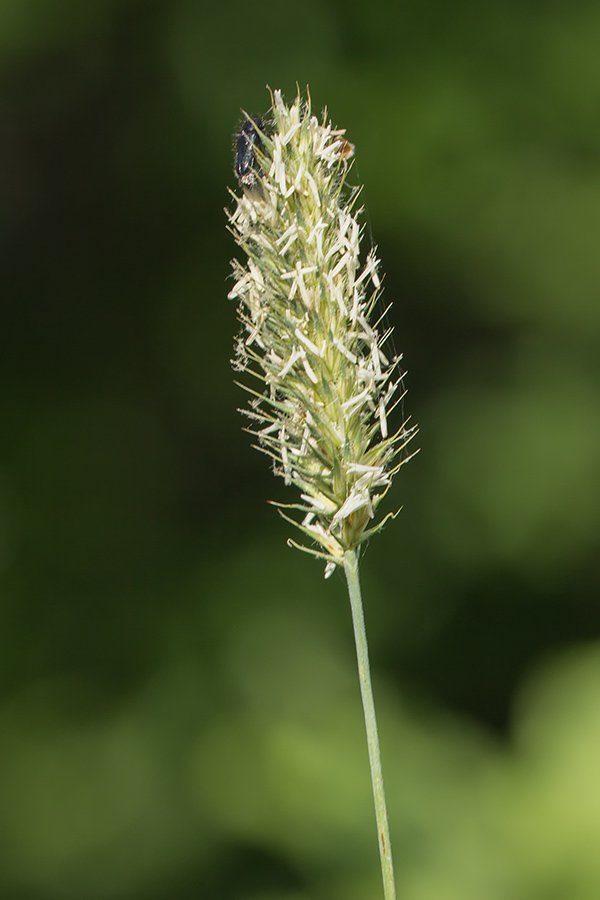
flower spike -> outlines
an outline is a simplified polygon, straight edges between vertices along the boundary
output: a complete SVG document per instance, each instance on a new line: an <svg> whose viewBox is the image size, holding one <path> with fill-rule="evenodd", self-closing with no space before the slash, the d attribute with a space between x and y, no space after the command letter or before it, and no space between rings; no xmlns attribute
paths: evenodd
<svg viewBox="0 0 600 900"><path fill-rule="evenodd" d="M235 170L242 190L229 217L230 229L246 256L246 263L233 262L236 282L228 297L238 300L242 330L236 350L235 370L254 374L261 387L251 390L250 409L244 411L251 421L258 448L272 458L275 472L300 490L301 502L289 507L300 513L300 522L281 512L286 520L294 523L317 548L302 547L326 562L326 576L344 563L344 553L357 547L382 526L373 524L378 506L403 460L402 451L416 430L403 425L397 433L389 434L388 415L403 396L401 356L388 357L387 336L372 318L381 290L378 259L372 249L363 264L359 261L361 230L355 210L358 191L347 186L346 177L354 151L343 130L333 128L325 113L321 123L311 112L310 100L299 97L287 107L279 90L272 93L272 110L265 116L247 116L238 136Z"/></svg>

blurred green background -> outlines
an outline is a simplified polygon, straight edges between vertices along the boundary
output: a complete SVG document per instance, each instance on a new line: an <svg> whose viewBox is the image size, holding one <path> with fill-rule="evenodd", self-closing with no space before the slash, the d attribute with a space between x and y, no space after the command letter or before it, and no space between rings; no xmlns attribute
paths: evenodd
<svg viewBox="0 0 600 900"><path fill-rule="evenodd" d="M211 4L197 0L2 0L0 7L0 322L0 897L18 900L377 900L381 894L369 777L347 599L340 577L324 583L321 565L285 547L289 529L266 499L292 499L244 434L236 407L245 402L229 367L237 321L227 296L233 246L222 211L233 185L231 138L242 108L257 114L268 108L267 83L291 99L308 82L316 111L325 106L358 149L355 177L365 184L367 234L379 245L399 348L409 371L406 410L420 425L420 453L396 480L388 505L404 511L367 550L363 578L400 898L406 900L596 900L600 894L600 139L600 6L594 2L322 0Z"/></svg>

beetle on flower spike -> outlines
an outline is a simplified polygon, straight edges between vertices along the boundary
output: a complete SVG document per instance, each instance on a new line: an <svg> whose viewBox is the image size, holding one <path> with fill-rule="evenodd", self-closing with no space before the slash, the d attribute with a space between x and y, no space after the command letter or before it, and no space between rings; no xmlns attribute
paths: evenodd
<svg viewBox="0 0 600 900"><path fill-rule="evenodd" d="M234 162L234 172L241 187L251 188L255 186L257 181L256 170L256 151L261 145L260 132L264 132L265 122L262 116L247 117L239 131L234 136L235 157Z"/></svg>

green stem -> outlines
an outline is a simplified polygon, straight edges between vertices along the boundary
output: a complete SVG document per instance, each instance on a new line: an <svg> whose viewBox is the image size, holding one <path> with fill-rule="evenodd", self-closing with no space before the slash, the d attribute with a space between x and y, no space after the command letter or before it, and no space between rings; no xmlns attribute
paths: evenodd
<svg viewBox="0 0 600 900"><path fill-rule="evenodd" d="M377 726L371 681L367 642L358 570L358 557L356 551L352 550L344 553L344 566L351 606L356 647L360 685L366 729L374 799L385 900L395 900L396 896L391 849Z"/></svg>

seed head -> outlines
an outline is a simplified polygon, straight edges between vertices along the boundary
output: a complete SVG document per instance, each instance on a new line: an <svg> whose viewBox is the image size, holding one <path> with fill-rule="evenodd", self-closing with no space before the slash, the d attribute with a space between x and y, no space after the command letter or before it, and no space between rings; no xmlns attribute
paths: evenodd
<svg viewBox="0 0 600 900"><path fill-rule="evenodd" d="M344 552L355 548L381 528L389 516L373 525L376 509L390 486L391 479L407 457L401 452L415 432L404 424L393 434L388 433L388 415L403 400L401 357L383 351L389 337L373 319L381 289L375 250L370 251L363 266L359 258L361 231L354 209L359 190L347 188L346 176L354 148L324 115L321 122L311 114L310 100L300 97L288 108L279 90L272 92L272 111L265 117L246 118L251 124L239 134L252 134L252 143L244 143L244 177L241 195L232 194L236 207L228 214L231 233L246 255L245 264L233 261L236 283L228 297L238 300L242 331L238 340L234 367L259 379L257 390L244 385L252 396L246 411L259 448L273 459L275 473L300 489L300 502L279 507L284 517L295 525L317 546L299 547L326 561L326 577L342 562Z"/></svg>

